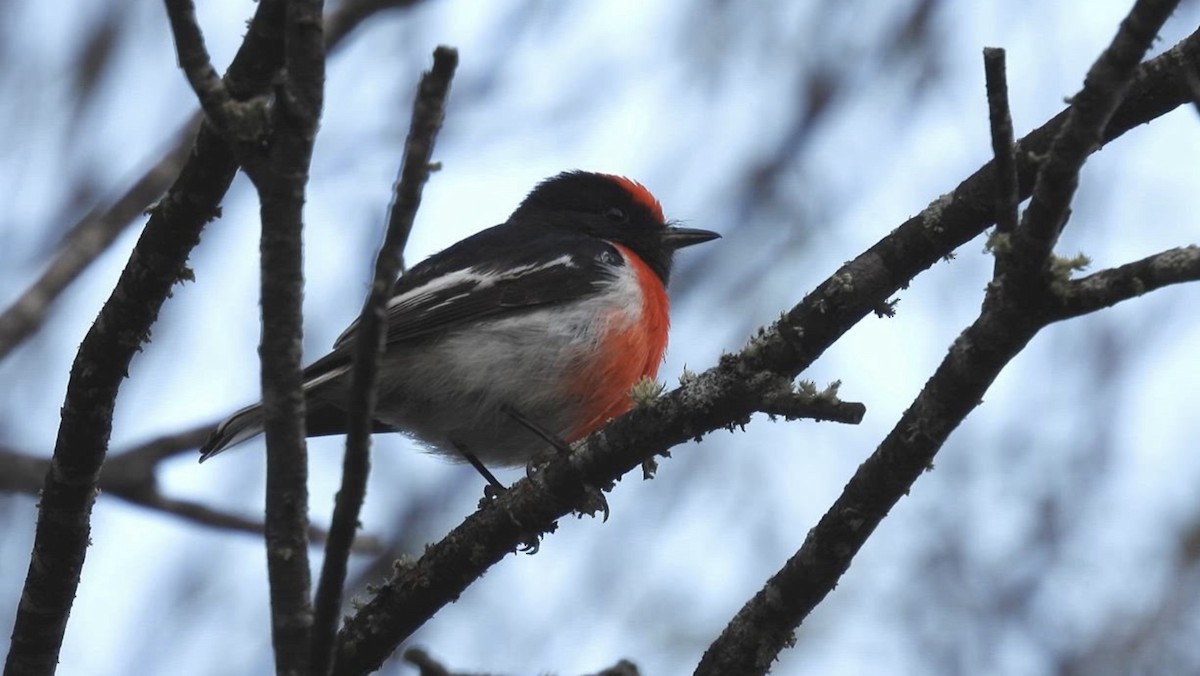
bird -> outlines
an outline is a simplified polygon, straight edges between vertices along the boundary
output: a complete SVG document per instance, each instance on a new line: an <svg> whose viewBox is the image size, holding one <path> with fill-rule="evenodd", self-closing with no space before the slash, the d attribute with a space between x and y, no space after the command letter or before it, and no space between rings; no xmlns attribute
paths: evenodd
<svg viewBox="0 0 1200 676"><path fill-rule="evenodd" d="M524 466L547 449L547 439L573 444L634 406L630 390L644 379L655 379L666 353L669 323L668 284L676 251L721 237L714 231L682 227L664 217L662 205L645 186L624 176L575 170L560 173L537 184L505 222L473 234L413 266L395 281L386 309L386 345L378 369L374 432L399 431L415 439L424 449L456 461L496 467ZM337 338L331 351L303 370L307 437L344 434L357 320ZM253 404L223 420L200 450L202 462L263 432L262 404Z"/></svg>

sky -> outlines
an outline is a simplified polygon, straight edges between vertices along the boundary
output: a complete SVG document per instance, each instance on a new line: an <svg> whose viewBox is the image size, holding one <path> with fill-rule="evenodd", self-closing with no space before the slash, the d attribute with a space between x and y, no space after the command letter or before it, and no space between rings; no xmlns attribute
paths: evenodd
<svg viewBox="0 0 1200 676"><path fill-rule="evenodd" d="M682 371L708 368L849 260L990 159L981 49L1005 47L1017 136L1058 113L1129 7L1127 2L938 2L911 45L896 28L912 2L787 3L655 2L472 3L460 0L377 16L330 58L325 109L306 206L306 362L320 356L358 311L384 222L417 77L437 43L458 47L461 58L431 180L406 255L412 262L503 219L537 181L569 168L627 174L653 190L670 218L723 233L722 241L682 253L673 286L672 341L660 378L673 387ZM868 542L835 592L807 619L774 674L1050 673L1123 646L1120 624L1158 628L1123 654L1129 663L1200 626L1199 603L1171 611L1170 597L1196 598L1196 566L1176 565L1184 537L1200 523L1192 403L1200 377L1198 288L1183 285L1047 329L1010 365L925 475ZM652 482L630 475L610 494L611 519L567 518L534 556L508 556L412 639L454 669L510 673L586 673L631 658L648 674L686 673L745 600L783 563L915 396L956 335L977 315L992 261L977 238L903 290L895 319L865 318L802 376L821 385L840 379L843 398L865 403L868 417L856 427L756 419L744 430L677 447ZM158 157L197 106L175 62L164 13L157 3L64 3L13 3L0 10L0 117L13 132L0 151L0 305L7 305L37 277L67 225L135 180ZM101 496L94 511L92 542L62 655L59 674L259 674L270 670L266 576L260 540L196 525ZM191 259L196 281L176 288L117 400L112 449L217 418L258 398L257 216L253 190L240 176ZM1180 109L1108 146L1089 163L1059 254L1088 253L1096 271L1197 240L1195 160L1200 124L1194 109ZM44 457L51 453L70 360L134 245L139 221L60 299L43 330L0 365L0 444ZM376 439L363 527L415 555L472 511L483 487L473 471L422 453L394 434ZM252 517L262 512L261 442L200 466L189 453L163 464L163 491ZM0 623L10 623L27 565L36 509L33 496L0 494ZM237 49L253 2L201 2L199 18L219 70ZM313 521L327 523L338 478L340 438L311 442ZM77 104L86 38L108 24L119 37L86 105ZM1164 50L1200 25L1198 3L1185 1L1155 44ZM1156 652L1195 666L1200 656L1183 648ZM825 109L809 85L828 75ZM414 673L394 663L383 674Z"/></svg>

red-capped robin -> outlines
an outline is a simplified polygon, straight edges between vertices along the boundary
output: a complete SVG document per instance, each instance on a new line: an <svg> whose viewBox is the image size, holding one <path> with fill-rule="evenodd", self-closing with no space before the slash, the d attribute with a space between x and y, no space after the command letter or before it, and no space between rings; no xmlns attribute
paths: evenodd
<svg viewBox="0 0 1200 676"><path fill-rule="evenodd" d="M660 203L643 185L621 176L575 171L560 174L538 184L506 221L467 238L415 265L396 282L387 307L386 347L378 376L376 431L404 431L435 452L460 461L473 457L491 466L519 466L547 447L536 430L571 444L632 407L631 388L644 378L654 378L664 357L668 334L668 298L666 288L676 250L720 237L712 231L676 227L665 220ZM345 433L346 420L344 402L349 385L356 325L352 324L336 341L332 351L304 370L308 437ZM201 461L262 432L262 409L256 403L223 421L201 450Z"/></svg>

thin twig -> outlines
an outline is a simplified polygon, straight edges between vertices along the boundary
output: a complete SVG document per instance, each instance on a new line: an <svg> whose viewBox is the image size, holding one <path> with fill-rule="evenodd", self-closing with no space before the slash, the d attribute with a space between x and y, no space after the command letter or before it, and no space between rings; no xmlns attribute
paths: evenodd
<svg viewBox="0 0 1200 676"><path fill-rule="evenodd" d="M264 525L261 521L214 509L203 504L188 500L170 498L157 491L129 493L120 490L112 492L114 495L134 504L175 516L202 526L259 536L263 536L265 531ZM352 544L353 552L369 555L378 553L382 551L381 541L376 536L356 536ZM311 524L308 529L309 546L316 546L328 541L328 534L324 529Z"/></svg>
<svg viewBox="0 0 1200 676"><path fill-rule="evenodd" d="M213 67L196 17L194 3L190 0L164 0L176 46L178 62L210 122L226 136L235 125L233 117L234 101L223 80Z"/></svg>
<svg viewBox="0 0 1200 676"><path fill-rule="evenodd" d="M158 463L168 457L193 449L210 434L214 425L204 425L179 433L157 438L126 451L111 454L105 464L104 472L100 475L97 486L103 491L116 492L124 486L141 487L154 485ZM44 479L50 468L50 460L0 445L0 491L17 492L36 495L43 486Z"/></svg>
<svg viewBox="0 0 1200 676"><path fill-rule="evenodd" d="M354 539L365 494L370 465L370 437L374 416L378 367L384 353L386 330L386 307L392 286L403 267L403 252L420 204L422 190L430 175L430 166L435 140L444 118L446 101L458 58L456 50L439 46L433 53L433 68L422 76L414 102L412 120L384 240L376 259L371 290L359 317L348 406L347 438L341 487L337 494L325 556L314 603L314 622L310 668L314 674L327 674L331 667L350 549Z"/></svg>
<svg viewBox="0 0 1200 676"><path fill-rule="evenodd" d="M213 426L207 425L190 432L158 438L123 453L114 453L105 464L97 485L101 494L113 496L134 504L185 520L196 525L262 536L264 529L263 522L208 507L194 501L171 498L162 494L157 485L156 469L158 462L167 457L191 450L211 433ZM0 445L0 492L16 493L37 496L50 465L50 460ZM380 554L383 550L379 537L360 535L354 539L353 549L357 554ZM311 541L318 544L326 542L328 535L323 529L313 526L308 533Z"/></svg>
<svg viewBox="0 0 1200 676"><path fill-rule="evenodd" d="M412 123L406 143L405 155L389 209L387 232L398 244L395 275L405 270L403 251L414 224L416 213L420 205L423 185L427 182L433 168L431 164L433 145L444 119L446 99L458 60L457 50L440 45L433 53L434 67L422 78L414 105ZM386 295L395 276L387 281L387 287L376 292Z"/></svg>
<svg viewBox="0 0 1200 676"><path fill-rule="evenodd" d="M800 394L772 393L764 397L756 408L763 413L784 417L789 420L807 419L856 425L861 423L866 413L866 406L859 402L845 402L837 400L824 400Z"/></svg>
<svg viewBox="0 0 1200 676"><path fill-rule="evenodd" d="M1009 103L1006 75L1005 50L997 48L984 48L985 77L995 172L997 185L996 200L996 232L1002 234L1012 233L1016 229L1018 218L1018 188L1013 125Z"/></svg>

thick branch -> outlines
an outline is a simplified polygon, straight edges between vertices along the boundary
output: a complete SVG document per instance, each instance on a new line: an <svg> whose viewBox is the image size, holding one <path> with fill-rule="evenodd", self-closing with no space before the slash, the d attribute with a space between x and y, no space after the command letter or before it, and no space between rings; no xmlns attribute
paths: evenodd
<svg viewBox="0 0 1200 676"><path fill-rule="evenodd" d="M877 450L862 464L828 512L810 533L800 549L739 612L701 659L696 675L711 676L729 673L766 674L779 652L792 643L795 629L836 584L874 529L931 463L949 435L979 403L995 378L1039 330L1056 319L1043 309L1053 301L1055 294L1042 275L1049 252L1062 228L1083 162L1098 146L1100 135L1137 62L1174 6L1139 1L1110 46L1091 69L1085 89L1076 100L1039 174L1033 193L1034 201L1014 235L1014 247L996 271L979 318L957 338L946 358Z"/></svg>
<svg viewBox="0 0 1200 676"><path fill-rule="evenodd" d="M458 59L457 51L444 47L435 49L433 68L422 76L416 98L399 181L397 185L384 240L376 259L371 290L358 321L348 409L348 432L341 487L337 494L328 544L314 604L315 613L311 665L313 673L326 674L331 666L350 548L353 544L366 489L370 463L369 452L376 400L377 373L384 350L386 331L386 308L392 286L403 267L403 252L420 204L422 190L429 177L433 147L444 118L446 100Z"/></svg>
<svg viewBox="0 0 1200 676"><path fill-rule="evenodd" d="M950 194L941 198L838 271L744 349L647 406L637 408L590 437L569 459L554 459L532 479L524 480L471 516L411 566L397 571L349 621L340 634L335 674L361 674L378 666L408 635L494 563L535 534L549 532L560 517L586 493L586 485L605 486L653 456L706 432L748 420L754 397L747 384L764 373L795 377L847 330L878 307L923 270L984 230L995 214L994 170L989 162ZM1195 33L1166 54L1141 67L1131 93L1106 130L1104 139L1111 139L1190 100L1184 80L1185 69L1196 62L1200 36ZM1018 146L1018 173L1023 196L1029 193L1035 167L1031 157L1044 152L1063 123L1065 112L1023 139Z"/></svg>
<svg viewBox="0 0 1200 676"><path fill-rule="evenodd" d="M923 472L931 467L935 456L951 432L978 406L997 375L1039 330L1054 322L1099 310L1171 284L1200 280L1200 247L1193 246L1171 250L1069 283L1059 310L1035 315L1018 304L990 306L954 343L948 355L911 406L871 457L860 467L831 508L808 535L802 547L740 611L706 653L695 674L712 675L731 673L735 664L739 673L765 673L780 650L792 642L794 629L832 589L874 529Z"/></svg>
<svg viewBox="0 0 1200 676"><path fill-rule="evenodd" d="M1022 349L1038 328L1027 314L1005 307L987 311L955 341L951 351L911 406L871 457L860 466L838 499L809 534L801 548L739 612L705 654L695 674L709 676L732 673L765 674L780 651L793 641L795 628L832 589L850 565L851 560L890 509L928 467L950 433L982 401L983 394L1006 363Z"/></svg>

